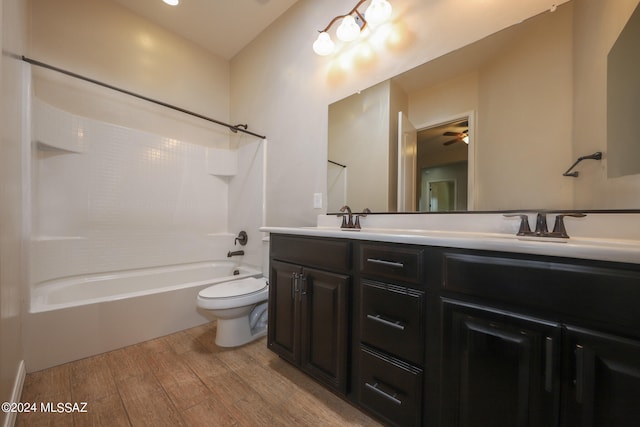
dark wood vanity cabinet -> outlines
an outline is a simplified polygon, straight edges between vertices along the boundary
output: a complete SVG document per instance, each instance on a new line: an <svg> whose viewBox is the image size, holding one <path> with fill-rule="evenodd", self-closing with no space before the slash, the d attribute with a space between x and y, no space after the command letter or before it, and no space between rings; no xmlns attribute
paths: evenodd
<svg viewBox="0 0 640 427"><path fill-rule="evenodd" d="M444 251L442 257L442 293L441 297L442 339L442 426L635 426L640 417L640 266L588 261L468 251Z"/></svg>
<svg viewBox="0 0 640 427"><path fill-rule="evenodd" d="M271 234L268 348L389 426L539 426L583 427L636 426L640 417L640 265L522 254L340 239Z"/></svg>
<svg viewBox="0 0 640 427"><path fill-rule="evenodd" d="M270 274L268 348L389 425L414 426L423 425L423 407L425 332L424 248L418 246L394 245L335 239L272 234L270 245Z"/></svg>
<svg viewBox="0 0 640 427"><path fill-rule="evenodd" d="M351 287L351 279L349 272L351 261L351 242L343 240L316 240L298 237L272 235L271 240L271 250L272 256L270 269L268 347L283 358L289 361L330 388L343 394L347 391L348 362L350 329L348 316Z"/></svg>

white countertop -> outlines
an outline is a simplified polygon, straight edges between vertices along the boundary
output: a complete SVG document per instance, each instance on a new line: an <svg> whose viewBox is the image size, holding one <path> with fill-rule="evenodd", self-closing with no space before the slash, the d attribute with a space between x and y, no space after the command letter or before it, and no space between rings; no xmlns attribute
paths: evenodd
<svg viewBox="0 0 640 427"><path fill-rule="evenodd" d="M519 221L507 220L500 215L486 214L473 217L473 223L469 222L469 217L458 214L448 218L439 215L433 220L422 219L421 228L416 228L420 215L388 215L395 218L375 219L371 222L373 227L364 224L364 220L374 219L373 215L362 219L362 229L358 231L340 229L338 219L334 216L319 216L317 227L261 227L262 232L321 237L340 238L468 249L487 250L539 255L598 260L640 264L640 238L623 239L619 237L621 233L625 233L624 229L619 232L613 227L614 223L633 228L625 234L634 238L633 233L640 230L640 223L635 223L640 217L630 219L617 217L608 233L592 230L590 235L579 235L580 227L573 226L574 231L578 234L566 239L538 237L516 237ZM409 225L415 228L385 227L379 225ZM571 234L571 218L566 220L567 228ZM599 221L604 224L602 217L593 221L594 225ZM434 220L440 224L427 223ZM549 225L553 227L553 216ZM614 237L603 236L609 234ZM582 228L588 229L584 224Z"/></svg>

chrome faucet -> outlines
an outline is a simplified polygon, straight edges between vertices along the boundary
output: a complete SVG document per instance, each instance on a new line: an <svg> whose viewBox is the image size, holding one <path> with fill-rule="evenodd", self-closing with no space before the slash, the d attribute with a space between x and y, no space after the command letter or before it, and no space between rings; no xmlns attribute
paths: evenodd
<svg viewBox="0 0 640 427"><path fill-rule="evenodd" d="M342 223L340 228L343 229L350 229L354 228L353 217L351 209L348 205L344 205L341 209L340 207L340 212L344 212L347 211L347 216L344 215L346 214L341 214L342 218Z"/></svg>
<svg viewBox="0 0 640 427"><path fill-rule="evenodd" d="M536 218L536 225L535 230L533 234L535 234L541 236L548 234L548 228L546 218L546 213L540 212L538 212Z"/></svg>
<svg viewBox="0 0 640 427"><path fill-rule="evenodd" d="M544 237L569 238L564 225L564 217L574 217L578 218L587 216L583 213L560 213L556 215L553 231L548 231L546 212L538 212L536 216L536 224L535 231L531 231L528 220L528 215L524 214L504 214L503 217L520 217L521 221L519 229L517 233L518 236L533 236Z"/></svg>
<svg viewBox="0 0 640 427"><path fill-rule="evenodd" d="M345 204L340 210L341 214L338 216L342 216L342 220L341 229L354 230L360 230L361 228L359 217L365 217L371 212L369 208L365 208L362 213L353 214L349 206ZM348 213L344 214L345 210ZM355 216L355 221L353 220Z"/></svg>
<svg viewBox="0 0 640 427"><path fill-rule="evenodd" d="M371 212L369 208L365 208L362 213L358 214L355 215L355 221L354 228L359 229L361 229L360 221L359 220L360 217L365 217Z"/></svg>
<svg viewBox="0 0 640 427"><path fill-rule="evenodd" d="M240 250L236 251L229 251L227 255L227 257L239 256L244 255L244 251L243 250Z"/></svg>

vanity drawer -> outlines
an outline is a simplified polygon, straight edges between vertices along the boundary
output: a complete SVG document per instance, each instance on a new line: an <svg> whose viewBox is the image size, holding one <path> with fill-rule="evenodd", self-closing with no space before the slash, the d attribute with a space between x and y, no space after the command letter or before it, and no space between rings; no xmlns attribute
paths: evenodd
<svg viewBox="0 0 640 427"><path fill-rule="evenodd" d="M315 267L331 271L346 272L350 270L351 266L352 253L351 248L352 243L348 240L344 239L309 238L310 237L273 234L270 236L270 257L274 259L299 264L304 266Z"/></svg>
<svg viewBox="0 0 640 427"><path fill-rule="evenodd" d="M424 322L423 314L424 298L424 292L406 287L366 280L361 280L361 317L360 321L361 329L361 341L416 364L422 365L424 350L423 328Z"/></svg>
<svg viewBox="0 0 640 427"><path fill-rule="evenodd" d="M417 284L421 284L423 277L423 259L424 249L416 247L403 247L391 245L371 244L362 244L360 247L360 269L363 274L375 277L407 282Z"/></svg>
<svg viewBox="0 0 640 427"><path fill-rule="evenodd" d="M359 385L360 403L369 410L385 419L392 424L404 426L417 426L421 424L422 378L422 370L411 365L385 355L365 346L361 346L360 353L361 380Z"/></svg>
<svg viewBox="0 0 640 427"><path fill-rule="evenodd" d="M445 251L442 260L442 286L444 290L493 300L505 303L574 316L598 322L606 322L608 326L635 336L640 336L640 268L636 265L626 265L599 261L571 260L549 257L466 251Z"/></svg>

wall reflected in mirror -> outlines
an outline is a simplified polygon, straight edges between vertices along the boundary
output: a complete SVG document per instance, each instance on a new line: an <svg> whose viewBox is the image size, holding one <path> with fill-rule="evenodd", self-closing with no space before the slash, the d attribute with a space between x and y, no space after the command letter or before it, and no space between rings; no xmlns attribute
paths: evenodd
<svg viewBox="0 0 640 427"><path fill-rule="evenodd" d="M609 158L608 177L612 178L640 173L640 139L635 125L640 119L640 50L638 46L640 39L640 6L638 6L620 34L608 54L607 91L607 137L609 148Z"/></svg>
<svg viewBox="0 0 640 427"><path fill-rule="evenodd" d="M619 182L607 179L606 113L606 93L606 65L608 52L639 0L622 0L618 2L595 2L588 0L573 0L560 6L553 12L546 12L399 75L337 102L329 106L328 160L347 166L340 172L333 163L328 163L328 212L335 212L346 203L358 212L368 206L373 212L434 211L436 197L428 191L429 185L444 186L449 201L444 203L442 187L438 189L437 210L585 209L640 208L640 199L633 188L640 188L640 175L633 175L620 193L614 189ZM466 152L466 181L462 171L465 159L444 161L451 170L445 173L440 169L429 170L431 163L436 167L439 154L429 153L418 144L415 149L415 162L409 159L400 112L419 133L468 117L469 143ZM563 177L563 173L579 156L602 150L605 154L602 162L582 163L579 179ZM610 145L616 156L637 158L628 143ZM591 194L594 186L610 189L605 195ZM625 87L628 78L620 74L619 86ZM628 113L638 117L639 106ZM463 129L437 131L462 133ZM637 52L639 39L632 43ZM627 197L630 190L635 197Z"/></svg>

